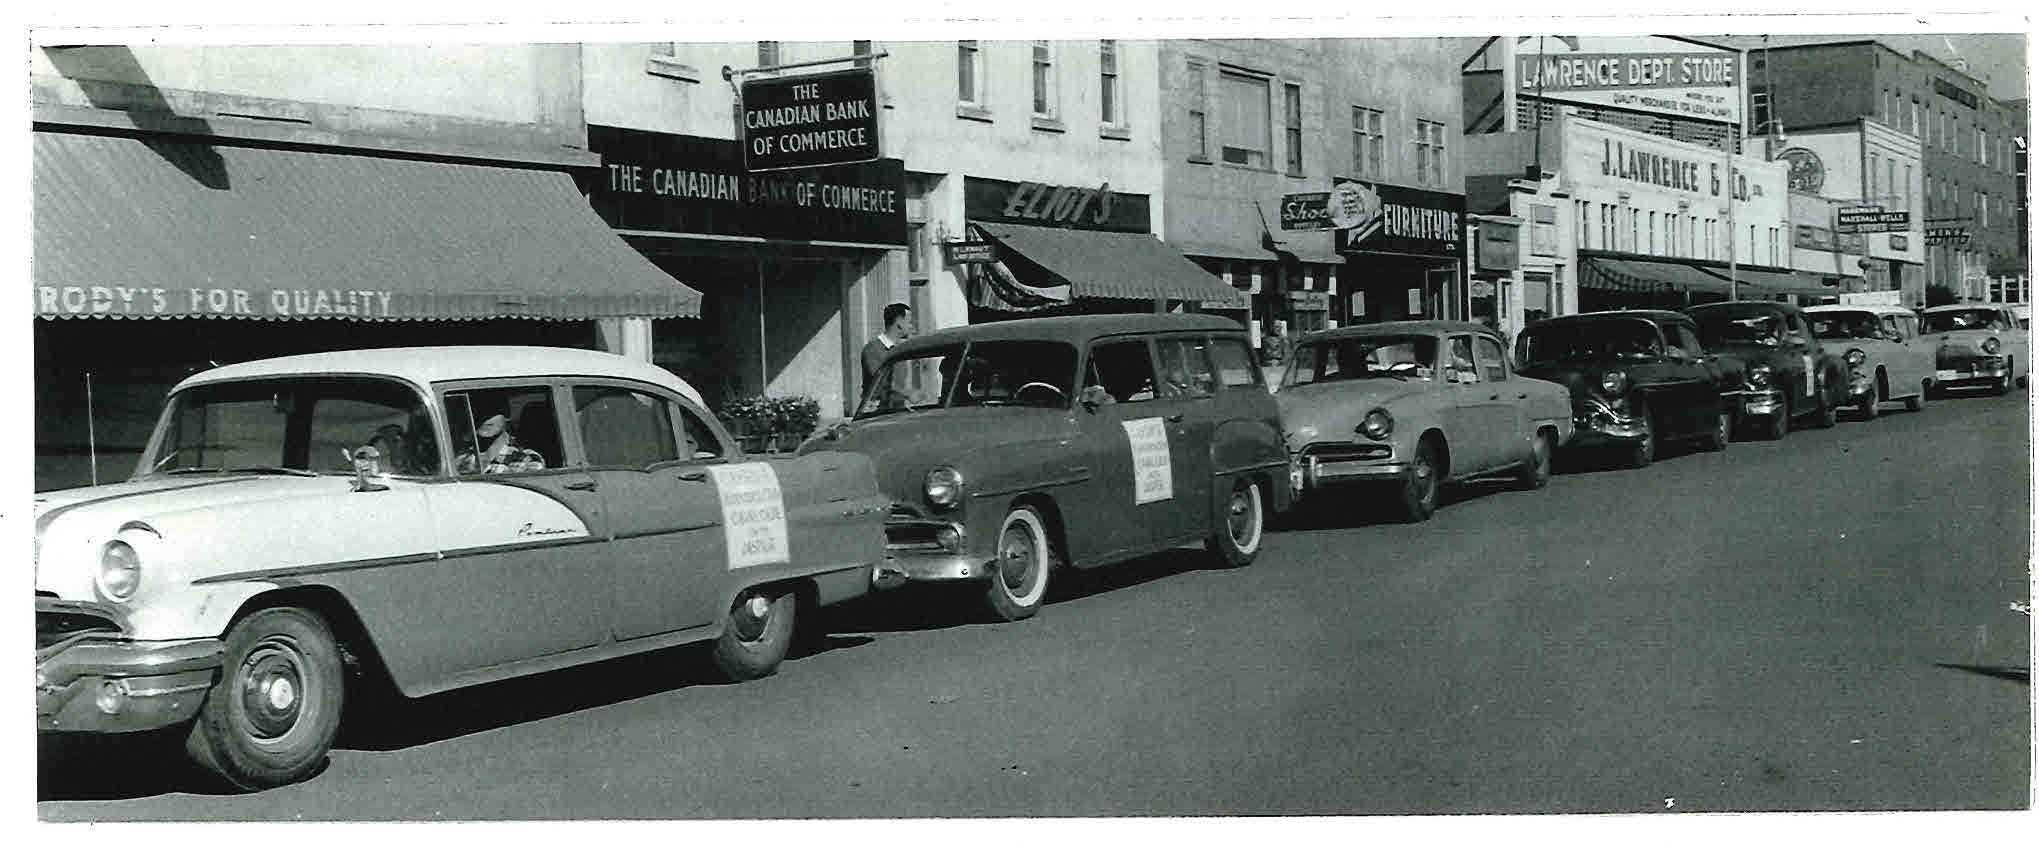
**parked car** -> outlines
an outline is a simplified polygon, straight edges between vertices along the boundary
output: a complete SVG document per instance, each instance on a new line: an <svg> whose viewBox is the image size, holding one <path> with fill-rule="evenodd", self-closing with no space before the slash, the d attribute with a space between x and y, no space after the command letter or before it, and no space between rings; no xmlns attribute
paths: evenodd
<svg viewBox="0 0 2039 845"><path fill-rule="evenodd" d="M2018 303L2011 306L2017 326L2021 329L2029 331L2030 313L2030 303Z"/></svg>
<svg viewBox="0 0 2039 845"><path fill-rule="evenodd" d="M1763 301L1735 301L1696 306L1685 311L1698 325L1704 350L1717 356L1726 376L1741 383L1727 394L1736 400L1736 425L1746 425L1765 439L1782 439L1794 419L1805 418L1817 427L1830 427L1836 423L1838 409L1847 403L1847 371L1841 357L1828 351L1810 329L1801 310L1786 303Z"/></svg>
<svg viewBox="0 0 2039 845"><path fill-rule="evenodd" d="M685 383L656 366L597 352L519 347L446 347L315 354L224 366L191 377L174 387L131 481L36 496L37 728L44 732L130 732L190 724L186 749L197 763L244 790L307 778L327 755L351 689L388 682L405 697L422 695L685 643L713 640L713 663L736 681L772 674L787 651L800 612L865 594L882 572L884 505L870 461L855 454L825 454L772 462L747 461Z"/></svg>
<svg viewBox="0 0 2039 845"><path fill-rule="evenodd" d="M1881 402L1902 400L1908 411L1922 410L1934 383L1937 342L1918 333L1918 315L1906 308L1885 305L1821 305L1803 309L1814 336L1830 348L1839 350L1848 372L1848 399L1866 419L1877 416Z"/></svg>
<svg viewBox="0 0 2039 845"><path fill-rule="evenodd" d="M1969 303L1931 307L1925 310L1922 317L1923 331L1937 338L1936 387L1943 388L1985 386L1997 394L2008 393L2014 385L2025 386L2029 375L2029 336L2008 306L1995 303Z"/></svg>
<svg viewBox="0 0 2039 845"><path fill-rule="evenodd" d="M1703 351L1695 321L1683 314L1658 309L1584 313L1544 320L1527 327L1517 338L1516 358L1520 374L1564 385L1569 390L1569 412L1579 432L1571 445L1584 449L1616 450L1624 455L1630 467L1648 466L1654 459L1660 440L1693 440L1709 451L1725 449L1732 435L1735 409L1722 393L1740 389L1730 380L1714 354Z"/></svg>
<svg viewBox="0 0 2039 845"><path fill-rule="evenodd" d="M1402 516L1414 522L1428 519L1435 509L1441 484L1484 476L1514 474L1524 487L1539 488L1549 480L1553 453L1573 435L1571 404L1562 386L1512 373L1501 336L1481 325L1451 321L1403 321L1354 326L1312 333L1297 345L1277 396L1304 492L1353 483L1393 489Z"/></svg>
<svg viewBox="0 0 2039 845"><path fill-rule="evenodd" d="M996 619L1019 620L1037 613L1055 569L1096 567L1198 540L1226 565L1244 566L1259 552L1267 513L1286 509L1291 491L1276 406L1238 322L1199 315L1126 314L1025 319L948 329L915 337L893 348L868 387L853 419L804 444L801 453L858 452L873 459L893 506L886 526L890 552L911 581L982 583L984 608Z"/></svg>

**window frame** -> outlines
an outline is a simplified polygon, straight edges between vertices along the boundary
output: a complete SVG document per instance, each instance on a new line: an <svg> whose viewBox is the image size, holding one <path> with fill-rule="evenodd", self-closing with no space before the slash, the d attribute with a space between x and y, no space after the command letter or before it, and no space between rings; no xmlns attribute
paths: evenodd
<svg viewBox="0 0 2039 845"><path fill-rule="evenodd" d="M582 472L586 470L585 456L581 452L576 418L561 411L572 402L568 379L557 377L522 377L511 376L434 382L431 392L437 404L435 413L445 414L445 404L453 393L465 393L490 390L544 388L548 393L560 444L559 465L537 470L499 474L514 477L528 477L552 474ZM451 479L459 482L487 477L484 473L459 473L458 453L452 449L452 432L449 418L444 424L445 450L443 456Z"/></svg>
<svg viewBox="0 0 2039 845"><path fill-rule="evenodd" d="M566 391L573 403L575 436L583 456L583 468L590 471L632 471L649 472L664 468L694 462L692 455L681 448L681 424L675 412L672 398L668 395L626 384L617 384L601 379L576 379L566 386ZM592 459L587 439L587 432L581 424L580 392L586 390L624 391L650 397L662 403L665 432L670 442L666 444L674 457L651 461L641 466L621 463L595 463Z"/></svg>
<svg viewBox="0 0 2039 845"><path fill-rule="evenodd" d="M1079 397L1091 384L1091 375L1096 372L1095 365L1096 353L1099 348L1120 345L1137 345L1145 351L1149 380L1149 396L1141 399L1122 399L1113 394L1114 404L1127 405L1174 399L1161 394L1159 372L1157 365L1157 351L1149 335L1115 335L1093 338L1087 342L1082 351L1077 389ZM1103 386L1100 379L1098 386Z"/></svg>
<svg viewBox="0 0 2039 845"><path fill-rule="evenodd" d="M1220 64L1218 68L1221 98L1230 105L1228 84L1237 84L1258 86L1259 94L1256 104L1261 116L1259 122L1263 130L1258 149L1232 146L1233 135L1221 131L1218 160L1231 167L1269 172L1275 171L1273 126L1273 80L1271 76ZM1246 161L1233 161L1229 156L1233 149L1248 154ZM1251 154L1260 155L1260 164L1251 161Z"/></svg>
<svg viewBox="0 0 2039 845"><path fill-rule="evenodd" d="M1473 336L1472 348L1475 371L1482 384L1499 384L1512 378L1512 364L1505 346L1500 340L1490 335L1478 334ZM1489 364L1482 350L1490 345L1498 357L1498 370L1500 374L1498 378L1489 379L1485 367Z"/></svg>
<svg viewBox="0 0 2039 845"><path fill-rule="evenodd" d="M1206 164L1211 163L1208 111L1209 105L1209 63L1196 58L1189 58L1186 62L1186 69L1192 81L1188 101L1188 115L1190 120L1192 148L1188 157L1189 162Z"/></svg>
<svg viewBox="0 0 2039 845"><path fill-rule="evenodd" d="M1033 117L1052 120L1059 116L1056 45L1054 41L1042 39L1030 41L1030 112Z"/></svg>
<svg viewBox="0 0 2039 845"><path fill-rule="evenodd" d="M1378 180L1384 177L1386 160L1386 123L1384 110L1352 103L1351 108L1354 120L1352 134L1354 146L1352 167L1356 175L1361 178Z"/></svg>
<svg viewBox="0 0 2039 845"><path fill-rule="evenodd" d="M555 413L572 403L574 389L578 387L618 387L652 395L666 401L671 432L677 437L685 434L684 421L676 411L683 408L696 414L708 432L718 440L720 455L714 458L693 458L684 454L677 460L658 463L641 469L646 471L689 463L726 463L743 453L738 444L720 425L718 418L706 408L696 404L686 397L657 384L621 377L587 376L555 379L556 393L563 395L568 405L560 405L555 399ZM566 415L570 430L562 424L562 438L570 440L570 448L574 450L575 468L587 470L633 469L626 467L589 464L584 449L584 435L580 430L578 413Z"/></svg>
<svg viewBox="0 0 2039 845"><path fill-rule="evenodd" d="M978 39L957 40L957 65L958 105L982 109L988 107L985 80L985 65L982 43ZM966 76L970 88L967 97L963 91Z"/></svg>
<svg viewBox="0 0 2039 845"><path fill-rule="evenodd" d="M1299 177L1304 175L1305 166L1302 140L1303 136L1302 120L1303 106L1302 84L1298 82L1284 81L1282 85L1284 119L1283 124L1284 170L1286 175Z"/></svg>
<svg viewBox="0 0 2039 845"><path fill-rule="evenodd" d="M1120 62L1122 57L1119 40L1114 39L1099 39L1100 124L1112 128L1125 128L1128 124L1125 113L1124 82Z"/></svg>

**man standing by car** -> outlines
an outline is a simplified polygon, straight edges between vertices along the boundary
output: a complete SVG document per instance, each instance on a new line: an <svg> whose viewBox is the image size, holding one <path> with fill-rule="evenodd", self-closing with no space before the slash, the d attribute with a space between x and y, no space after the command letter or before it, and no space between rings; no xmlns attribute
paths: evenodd
<svg viewBox="0 0 2039 845"><path fill-rule="evenodd" d="M882 313L885 328L862 348L861 359L863 382L867 386L875 376L887 352L894 346L910 337L911 307L902 303L894 303L887 306Z"/></svg>

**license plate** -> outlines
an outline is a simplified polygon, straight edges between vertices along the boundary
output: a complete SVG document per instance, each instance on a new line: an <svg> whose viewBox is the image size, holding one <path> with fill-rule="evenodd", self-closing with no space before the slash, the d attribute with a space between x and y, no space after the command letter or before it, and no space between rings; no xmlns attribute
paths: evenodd
<svg viewBox="0 0 2039 845"><path fill-rule="evenodd" d="M1936 377L1943 380L1958 377L1957 371L1948 369L1941 369L1936 371Z"/></svg>

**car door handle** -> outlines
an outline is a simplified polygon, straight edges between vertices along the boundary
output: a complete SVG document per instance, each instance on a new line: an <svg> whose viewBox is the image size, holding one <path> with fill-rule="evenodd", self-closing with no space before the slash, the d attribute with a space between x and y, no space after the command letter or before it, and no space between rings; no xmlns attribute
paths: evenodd
<svg viewBox="0 0 2039 845"><path fill-rule="evenodd" d="M1500 399L1501 394L1497 393L1489 396L1489 401L1496 401Z"/></svg>
<svg viewBox="0 0 2039 845"><path fill-rule="evenodd" d="M563 485L565 489L579 491L590 491L595 490L599 487L595 480L590 479L568 482Z"/></svg>
<svg viewBox="0 0 2039 845"><path fill-rule="evenodd" d="M1165 421L1173 423L1177 423L1181 422L1185 419L1185 415L1181 412L1176 414L1170 415L1164 417Z"/></svg>
<svg viewBox="0 0 2039 845"><path fill-rule="evenodd" d="M709 473L705 470L692 470L679 473L676 477L679 481L694 482L703 482L707 480Z"/></svg>
<svg viewBox="0 0 2039 845"><path fill-rule="evenodd" d="M1519 394L1515 397L1519 400L1523 400L1527 398L1527 392Z"/></svg>

